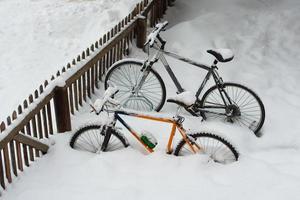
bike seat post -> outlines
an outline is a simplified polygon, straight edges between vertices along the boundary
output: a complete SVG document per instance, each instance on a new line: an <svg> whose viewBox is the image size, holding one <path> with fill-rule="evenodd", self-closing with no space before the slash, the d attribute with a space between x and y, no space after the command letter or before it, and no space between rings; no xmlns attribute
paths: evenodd
<svg viewBox="0 0 300 200"><path fill-rule="evenodd" d="M180 112L181 112L182 106L178 106L176 112L176 113L174 117L175 118L177 118L178 117Z"/></svg>

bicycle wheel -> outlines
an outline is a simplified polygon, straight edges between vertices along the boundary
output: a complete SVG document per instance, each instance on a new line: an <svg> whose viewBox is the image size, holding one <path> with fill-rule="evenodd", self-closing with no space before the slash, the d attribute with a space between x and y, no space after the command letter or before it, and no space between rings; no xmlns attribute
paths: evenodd
<svg viewBox="0 0 300 200"><path fill-rule="evenodd" d="M142 61L130 60L125 60L125 61L118 63L110 68L105 78L105 89L107 89L109 81L118 87L119 91L114 97L117 100L126 108L143 111L159 111L163 106L165 101L166 95L166 91L165 86L163 81L157 72L152 69L150 69L149 73L144 82L139 90L134 91L137 86L140 82L142 77L142 73L141 69L143 64Z"/></svg>
<svg viewBox="0 0 300 200"><path fill-rule="evenodd" d="M199 153L203 153L207 155L213 160L217 162L225 164L237 161L239 156L239 155L235 148L227 141L219 136L213 134L207 133L197 133L193 134L188 135L193 138L192 145L200 147L200 149ZM174 155L178 156L182 156L194 154L187 143L182 139L178 144L175 150Z"/></svg>
<svg viewBox="0 0 300 200"><path fill-rule="evenodd" d="M99 153L101 150L105 136L107 128L107 126L99 125L88 125L81 128L77 131L75 133L72 137L70 141L70 146L75 149L86 151L94 153ZM113 129L111 129L111 136L105 151L112 151L123 148L128 146L128 144L125 137L120 133Z"/></svg>
<svg viewBox="0 0 300 200"><path fill-rule="evenodd" d="M257 136L259 131L263 125L265 118L265 111L263 103L260 99L253 91L246 87L242 85L234 83L224 83L224 90L231 102L230 104L227 98L226 102L228 107L225 107L224 102L220 94L219 89L215 85L205 92L202 98L200 107L207 111L201 112L202 117L205 119L218 119L223 121L227 121L232 123L236 123L242 126L245 126L252 130Z"/></svg>

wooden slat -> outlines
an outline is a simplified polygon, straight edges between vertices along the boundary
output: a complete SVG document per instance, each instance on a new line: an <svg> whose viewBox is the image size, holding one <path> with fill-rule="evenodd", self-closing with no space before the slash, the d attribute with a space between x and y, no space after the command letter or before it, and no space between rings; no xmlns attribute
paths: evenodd
<svg viewBox="0 0 300 200"><path fill-rule="evenodd" d="M43 138L43 134L41 116L40 111L36 114L37 122L37 129L39 137L39 138ZM34 95L35 99L38 99L39 95L38 91L36 90L35 89Z"/></svg>
<svg viewBox="0 0 300 200"><path fill-rule="evenodd" d="M21 150L21 145L17 140L16 142L16 147L17 155L18 169L21 171L23 171L23 164Z"/></svg>
<svg viewBox="0 0 300 200"><path fill-rule="evenodd" d="M9 183L13 182L12 181L11 170L10 164L10 160L8 150L8 148L6 144L4 148L3 147L4 161L5 169L6 177Z"/></svg>
<svg viewBox="0 0 300 200"><path fill-rule="evenodd" d="M52 115L51 106L50 102L46 104L47 115L47 119L49 127L49 134L52 135L53 135L53 130Z"/></svg>
<svg viewBox="0 0 300 200"><path fill-rule="evenodd" d="M91 71L90 73L91 69L89 68L86 73L87 75L87 94L90 99L91 97Z"/></svg>
<svg viewBox="0 0 300 200"><path fill-rule="evenodd" d="M105 53L104 56L102 58L102 75L106 73L107 70L105 69L107 69L106 64L106 58L107 60L106 55Z"/></svg>
<svg viewBox="0 0 300 200"><path fill-rule="evenodd" d="M5 178L4 171L4 167L3 163L4 165L2 155L2 149L0 152L0 184L3 189L7 188L6 187L5 184L5 180L4 176Z"/></svg>
<svg viewBox="0 0 300 200"><path fill-rule="evenodd" d="M74 84L71 84L68 88L69 98L70 110L71 114L74 114L74 110L73 97L73 89L72 85Z"/></svg>
<svg viewBox="0 0 300 200"><path fill-rule="evenodd" d="M23 144L22 145L23 150L24 162L27 167L29 166L28 153L26 152L28 152L27 149L27 145ZM30 158L29 159L32 161L34 161L34 157L33 150L30 146L29 149L29 154Z"/></svg>
<svg viewBox="0 0 300 200"><path fill-rule="evenodd" d="M75 108L78 112L79 107L77 106L79 105L78 102L78 92L77 81L75 81L73 85L74 93L74 102Z"/></svg>
<svg viewBox="0 0 300 200"><path fill-rule="evenodd" d="M44 129L44 135L47 139L49 137L48 124L46 111L46 107L47 106L43 107L42 112L43 125Z"/></svg>
<svg viewBox="0 0 300 200"><path fill-rule="evenodd" d="M33 137L38 138L37 133L37 126L35 116L33 117L31 123L32 121L32 129ZM35 150L35 156L38 157L40 156L39 152L36 148Z"/></svg>
<svg viewBox="0 0 300 200"><path fill-rule="evenodd" d="M43 127L43 131L44 135L43 136L47 138L49 137L48 134L48 126L47 121L46 110L46 106L44 106L41 111L40 113L42 121L41 123L41 127ZM43 85L40 85L39 90L39 91L41 95L44 91ZM64 66L62 69L62 73L65 72L66 72L66 68ZM49 83L45 82L45 86Z"/></svg>
<svg viewBox="0 0 300 200"><path fill-rule="evenodd" d="M81 75L78 80L78 94L79 100L78 98L79 102L79 105L82 106L83 105L82 102L83 98L82 89L82 80Z"/></svg>
<svg viewBox="0 0 300 200"><path fill-rule="evenodd" d="M4 131L6 127L4 122L2 121L0 125L0 133Z"/></svg>
<svg viewBox="0 0 300 200"><path fill-rule="evenodd" d="M12 170L15 176L18 176L17 169L16 155L15 150L15 145L13 140L11 141L10 141L8 145L10 149L11 164Z"/></svg>
<svg viewBox="0 0 300 200"><path fill-rule="evenodd" d="M99 75L100 61L99 59L96 63L95 68L95 86L98 90L99 88L99 83L98 85Z"/></svg>
<svg viewBox="0 0 300 200"><path fill-rule="evenodd" d="M117 56L117 60L115 61L119 61L121 58L121 43L123 42L119 41L119 43L117 45L116 52Z"/></svg>
<svg viewBox="0 0 300 200"><path fill-rule="evenodd" d="M91 91L94 95L95 91L95 63L91 68Z"/></svg>
<svg viewBox="0 0 300 200"><path fill-rule="evenodd" d="M28 154L27 147L25 144L22 144L23 150L24 162L27 167L29 166ZM31 135L31 129L30 122L29 122L25 125L26 131L26 133L29 135ZM34 161L34 157L33 150L32 148L29 148L30 160L33 161ZM28 104L26 100L23 103L24 109L27 109L28 108ZM20 131L24 133L25 133L24 128L24 126Z"/></svg>
<svg viewBox="0 0 300 200"><path fill-rule="evenodd" d="M110 62L109 64L110 58L110 52L109 50L106 54L106 61L105 65L106 67L106 71L110 66Z"/></svg>
<svg viewBox="0 0 300 200"><path fill-rule="evenodd" d="M102 81L102 77L104 69L103 71L103 58L101 57L99 61L99 70L98 74L99 72L98 79L98 80Z"/></svg>
<svg viewBox="0 0 300 200"><path fill-rule="evenodd" d="M18 169L21 171L23 171L23 160L21 150L21 145L20 143L16 141L16 147L17 155ZM22 112L22 107L20 104L18 107L18 114L20 115ZM17 115L15 112L15 116L13 113L13 120L17 119Z"/></svg>
<svg viewBox="0 0 300 200"><path fill-rule="evenodd" d="M113 47L113 55L112 64L114 64L118 59L118 52L117 51L118 43L114 45L116 46Z"/></svg>
<svg viewBox="0 0 300 200"><path fill-rule="evenodd" d="M15 141L11 140L8 145L9 146L10 154L11 160L10 158L11 164L11 165L14 175L17 176L17 167L16 160L15 147L14 142ZM11 124L11 119L10 115L7 119L7 125L10 126ZM17 114L12 114L15 115Z"/></svg>
<svg viewBox="0 0 300 200"><path fill-rule="evenodd" d="M44 138L43 135L43 130L41 117L41 113L39 112L37 115L37 124L38 130L37 128L38 132L38 135L40 139Z"/></svg>
<svg viewBox="0 0 300 200"><path fill-rule="evenodd" d="M82 76L83 91L83 98L86 103L87 100L87 93L86 78L86 74L85 72Z"/></svg>
<svg viewBox="0 0 300 200"><path fill-rule="evenodd" d="M15 136L14 139L19 142L27 145L34 148L39 150L43 152L41 153L47 153L47 152L49 148L49 146L45 144L38 141L37 140L30 137L26 136L22 134L19 134Z"/></svg>
<svg viewBox="0 0 300 200"><path fill-rule="evenodd" d="M33 137L34 137L38 138L37 133L37 126L36 119L36 115L32 116L31 125L32 123L32 129ZM29 97L29 103L33 103L33 97L31 94ZM35 149L35 154L38 158L39 157L39 153L37 149Z"/></svg>

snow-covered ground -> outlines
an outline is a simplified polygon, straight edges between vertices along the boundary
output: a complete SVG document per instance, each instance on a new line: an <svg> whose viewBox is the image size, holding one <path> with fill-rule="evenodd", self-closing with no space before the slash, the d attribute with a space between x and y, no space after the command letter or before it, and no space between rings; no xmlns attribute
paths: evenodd
<svg viewBox="0 0 300 200"><path fill-rule="evenodd" d="M186 126L195 129L209 130L225 134L239 150L241 154L239 161L229 165L221 165L209 162L201 156L178 157L165 154L166 139L169 127L153 122L129 119L130 123L139 130L146 128L158 138L159 144L155 153L148 155L129 137L132 147L119 151L96 155L71 149L68 145L72 133L60 134L53 137L55 145L51 147L49 153L25 171L3 194L3 198L8 200L29 199L121 199L181 199L185 198L234 199L297 199L300 195L300 173L298 169L300 164L300 127L299 120L300 94L298 89L300 72L298 65L300 48L300 2L296 0L226 0L177 0L175 6L169 9L165 18L170 22L169 29L162 35L169 41L166 48L200 61L208 62L212 59L204 53L207 48L224 47L233 49L235 57L232 62L220 65L219 70L224 79L243 83L258 93L266 106L266 119L261 138L256 138L245 129L225 124L211 123L202 123L197 119L187 116ZM168 60L186 89L194 91L205 73L170 58ZM72 124L74 129L86 123L97 120L86 108L72 118ZM165 81L169 97L175 94L175 88L163 69L157 66ZM162 110L166 113L175 113L176 106L168 104ZM142 54L137 52L138 57Z"/></svg>
<svg viewBox="0 0 300 200"><path fill-rule="evenodd" d="M54 74L79 54L112 28L131 11L139 0L94 0L90 1L82 0L1 0L0 3L0 120L5 120L8 115L32 93L46 80L49 80L53 74Z"/></svg>

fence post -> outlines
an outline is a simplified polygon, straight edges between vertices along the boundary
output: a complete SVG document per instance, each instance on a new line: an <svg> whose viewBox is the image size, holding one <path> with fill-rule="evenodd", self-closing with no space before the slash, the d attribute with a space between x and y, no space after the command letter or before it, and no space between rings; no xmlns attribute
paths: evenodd
<svg viewBox="0 0 300 200"><path fill-rule="evenodd" d="M136 31L137 29L137 47L139 48L143 48L145 41L146 43L147 27L147 18L144 16L140 15L138 18L137 22L137 26Z"/></svg>
<svg viewBox="0 0 300 200"><path fill-rule="evenodd" d="M71 122L70 115L68 98L67 87L56 87L54 93L54 105L55 109L56 121L57 129L58 133L66 132L71 130Z"/></svg>

